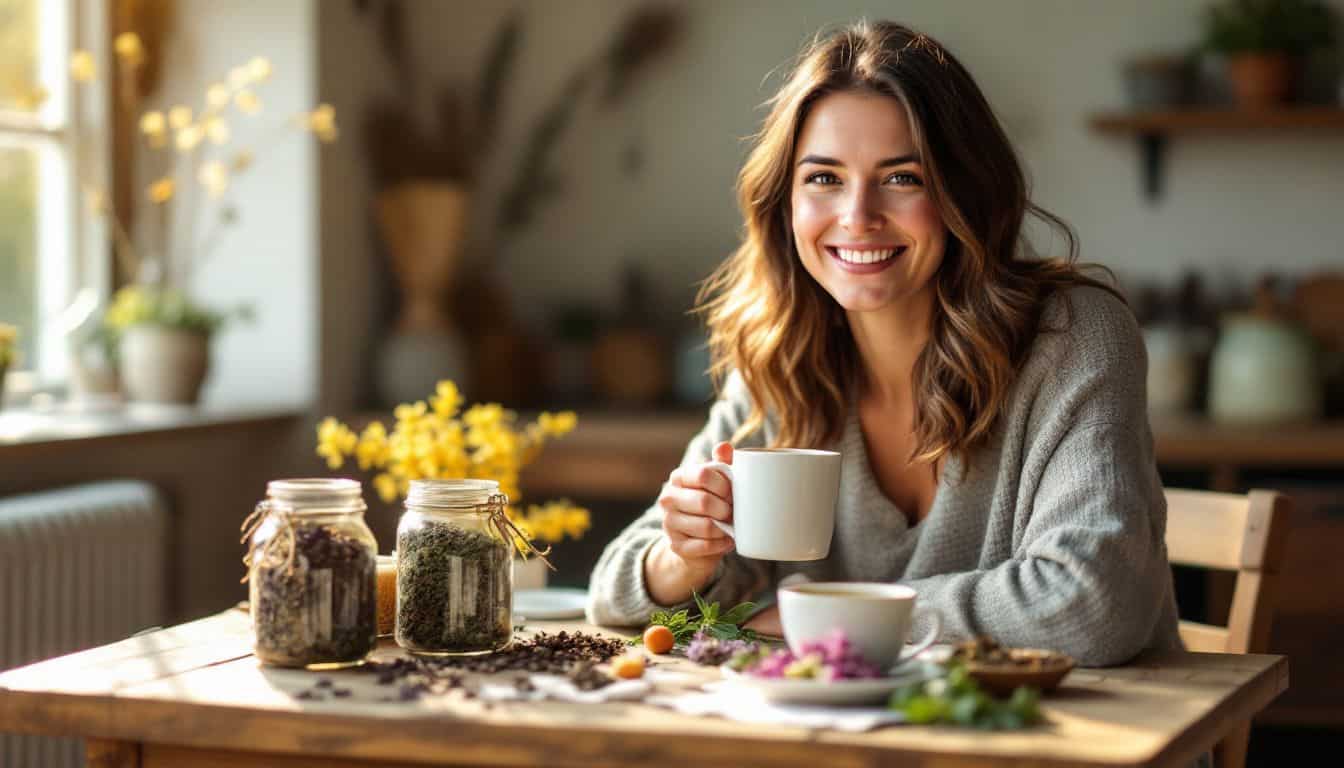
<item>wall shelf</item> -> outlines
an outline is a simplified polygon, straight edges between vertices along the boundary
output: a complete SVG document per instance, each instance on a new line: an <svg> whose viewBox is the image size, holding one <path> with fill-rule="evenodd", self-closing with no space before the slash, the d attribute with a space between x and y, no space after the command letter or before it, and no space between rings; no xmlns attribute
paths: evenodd
<svg viewBox="0 0 1344 768"><path fill-rule="evenodd" d="M1090 116L1088 123L1093 132L1107 135L1135 138L1140 144L1145 197L1151 200L1160 198L1162 190L1164 150L1169 137L1211 135L1238 136L1260 136L1306 132L1344 134L1344 107L1330 106L1291 106L1267 110L1206 109L1182 109L1100 113Z"/></svg>

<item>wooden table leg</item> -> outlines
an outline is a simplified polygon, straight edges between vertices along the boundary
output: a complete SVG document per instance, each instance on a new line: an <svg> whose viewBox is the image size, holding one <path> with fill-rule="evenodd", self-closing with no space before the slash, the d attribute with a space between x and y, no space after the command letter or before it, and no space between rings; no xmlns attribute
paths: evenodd
<svg viewBox="0 0 1344 768"><path fill-rule="evenodd" d="M87 768L139 768L141 763L139 744L131 742L91 739L87 739L86 744L86 754Z"/></svg>
<svg viewBox="0 0 1344 768"><path fill-rule="evenodd" d="M1250 732L1250 723L1246 722L1241 724L1216 745L1214 752L1214 764L1219 768L1244 768Z"/></svg>

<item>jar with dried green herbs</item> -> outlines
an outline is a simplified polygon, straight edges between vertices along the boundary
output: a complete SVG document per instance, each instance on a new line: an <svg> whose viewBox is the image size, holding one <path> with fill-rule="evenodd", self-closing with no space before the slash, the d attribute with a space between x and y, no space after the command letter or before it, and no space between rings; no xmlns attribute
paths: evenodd
<svg viewBox="0 0 1344 768"><path fill-rule="evenodd" d="M267 495L245 524L244 542L250 539L247 557L250 607L255 635L254 652L261 662L275 666L332 669L362 664L376 645L376 540L364 520L365 507L359 482L347 479L291 479L268 482Z"/></svg>
<svg viewBox="0 0 1344 768"><path fill-rule="evenodd" d="M495 480L413 480L397 533L397 603L394 637L399 645L416 654L446 656L486 654L508 646L511 636L512 588L511 552L515 532L503 514L507 501Z"/></svg>

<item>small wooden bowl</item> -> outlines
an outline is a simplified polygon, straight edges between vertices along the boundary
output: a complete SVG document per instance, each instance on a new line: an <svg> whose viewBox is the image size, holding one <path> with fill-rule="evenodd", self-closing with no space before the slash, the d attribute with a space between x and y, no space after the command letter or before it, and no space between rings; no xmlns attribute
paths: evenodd
<svg viewBox="0 0 1344 768"><path fill-rule="evenodd" d="M1022 686L1030 686L1043 693L1055 689L1075 665L1075 661L1069 656L1048 650L1018 649L1007 650L1014 663L971 661L964 662L968 675L977 681L984 690L1000 696L1010 695L1015 688Z"/></svg>

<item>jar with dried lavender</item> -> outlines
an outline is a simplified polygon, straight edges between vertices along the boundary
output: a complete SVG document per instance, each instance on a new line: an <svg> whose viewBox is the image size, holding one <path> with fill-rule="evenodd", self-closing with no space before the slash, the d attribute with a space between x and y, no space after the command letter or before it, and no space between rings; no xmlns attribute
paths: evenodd
<svg viewBox="0 0 1344 768"><path fill-rule="evenodd" d="M362 664L376 645L376 540L364 520L365 508L360 483L352 479L283 479L268 483L266 496L245 524L244 541L250 541L247 557L250 605L255 637L254 652L261 662L275 666L332 669Z"/></svg>
<svg viewBox="0 0 1344 768"><path fill-rule="evenodd" d="M511 550L521 537L503 513L508 501L494 480L413 480L397 531L397 601L395 636L397 643L411 652L424 655L451 656L486 654L507 646L511 637L512 587Z"/></svg>

